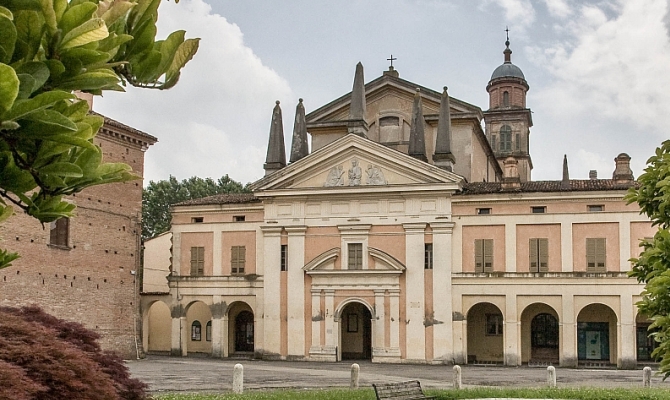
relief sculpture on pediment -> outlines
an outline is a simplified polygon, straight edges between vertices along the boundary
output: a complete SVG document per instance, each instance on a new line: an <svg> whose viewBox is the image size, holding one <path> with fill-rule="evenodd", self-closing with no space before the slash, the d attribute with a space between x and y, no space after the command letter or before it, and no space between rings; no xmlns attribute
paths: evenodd
<svg viewBox="0 0 670 400"><path fill-rule="evenodd" d="M342 166L339 165L334 167L329 171L328 175L324 184L325 187L344 186L344 170Z"/></svg>
<svg viewBox="0 0 670 400"><path fill-rule="evenodd" d="M348 172L349 182L349 186L359 186L361 183L362 174L362 170L357 159L355 158L351 160L352 165Z"/></svg>
<svg viewBox="0 0 670 400"><path fill-rule="evenodd" d="M379 166L371 164L369 164L366 170L367 176L366 185L386 185L387 182L384 176L383 172Z"/></svg>

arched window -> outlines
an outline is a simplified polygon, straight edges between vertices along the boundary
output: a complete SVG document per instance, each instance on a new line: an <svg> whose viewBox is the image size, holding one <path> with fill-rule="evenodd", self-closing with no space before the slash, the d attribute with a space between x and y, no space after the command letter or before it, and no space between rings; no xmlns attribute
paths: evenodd
<svg viewBox="0 0 670 400"><path fill-rule="evenodd" d="M503 94L503 107L509 107L510 105L509 93L508 91L504 91Z"/></svg>
<svg viewBox="0 0 670 400"><path fill-rule="evenodd" d="M207 322L206 327L206 341L211 341L212 339L212 322L211 320Z"/></svg>
<svg viewBox="0 0 670 400"><path fill-rule="evenodd" d="M197 320L192 323L191 330L191 340L194 341L201 341L201 323Z"/></svg>
<svg viewBox="0 0 670 400"><path fill-rule="evenodd" d="M508 152L512 151L512 128L508 125L503 125L500 129L500 152Z"/></svg>

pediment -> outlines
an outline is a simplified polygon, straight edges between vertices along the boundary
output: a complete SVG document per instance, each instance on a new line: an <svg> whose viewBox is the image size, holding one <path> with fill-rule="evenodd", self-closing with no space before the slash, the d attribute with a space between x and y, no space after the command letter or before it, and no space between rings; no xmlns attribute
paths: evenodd
<svg viewBox="0 0 670 400"><path fill-rule="evenodd" d="M378 112L382 113L390 109L400 112L410 113L416 89L419 88L421 93L425 116L439 113L441 93L406 80L385 75L365 84L365 90L367 115L366 119L370 123ZM351 96L350 92L306 115L307 126L326 122L343 121L348 119ZM450 96L450 111L453 119L463 115L476 115L480 120L482 116L482 110L478 107Z"/></svg>
<svg viewBox="0 0 670 400"><path fill-rule="evenodd" d="M372 141L350 133L300 160L252 184L251 189L256 193L266 191L295 189L336 191L341 190L390 189L430 184L437 185L446 190L458 190L462 182L462 177L411 157L405 154Z"/></svg>
<svg viewBox="0 0 670 400"><path fill-rule="evenodd" d="M389 254L381 250L375 248L369 247L368 252L373 261L372 268L359 270L344 270L335 268L337 258L340 257L341 251L340 246L326 251L316 257L305 265L302 269L309 275L347 274L401 274L406 268L401 262Z"/></svg>

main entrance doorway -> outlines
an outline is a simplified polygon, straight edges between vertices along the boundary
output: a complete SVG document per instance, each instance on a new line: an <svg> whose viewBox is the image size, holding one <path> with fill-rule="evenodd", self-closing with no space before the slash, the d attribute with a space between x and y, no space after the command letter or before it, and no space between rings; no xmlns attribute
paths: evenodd
<svg viewBox="0 0 670 400"><path fill-rule="evenodd" d="M559 359L559 329L557 319L552 315L548 313L542 313L535 316L531 322L531 361L538 362L549 362L556 363Z"/></svg>
<svg viewBox="0 0 670 400"><path fill-rule="evenodd" d="M253 314L248 311L240 311L235 318L235 352L254 352L254 321Z"/></svg>
<svg viewBox="0 0 670 400"><path fill-rule="evenodd" d="M370 311L362 304L358 302L354 302L349 304L342 310L340 323L341 327L341 358L349 360L354 359L371 359L372 353L371 330L371 321L372 317Z"/></svg>

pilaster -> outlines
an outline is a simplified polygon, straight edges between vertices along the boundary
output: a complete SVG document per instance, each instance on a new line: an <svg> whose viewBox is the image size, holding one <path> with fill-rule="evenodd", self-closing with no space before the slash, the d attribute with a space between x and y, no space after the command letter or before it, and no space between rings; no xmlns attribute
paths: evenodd
<svg viewBox="0 0 670 400"><path fill-rule="evenodd" d="M406 359L412 361L425 360L425 328L424 323L425 319L424 256L424 236L426 223L410 223L402 225L405 230L406 254L406 322Z"/></svg>
<svg viewBox="0 0 670 400"><path fill-rule="evenodd" d="M298 227L285 227L288 234L287 296L288 338L288 356L294 358L298 357L301 358L305 356L305 309L304 272L302 268L304 265L305 243L305 237L306 227L300 226Z"/></svg>
<svg viewBox="0 0 670 400"><path fill-rule="evenodd" d="M451 299L452 295L451 275L452 267L452 232L455 224L450 222L430 223L433 236L433 300L434 319L433 330L433 350L434 358L445 363L453 363L453 324L452 317L453 311Z"/></svg>
<svg viewBox="0 0 670 400"><path fill-rule="evenodd" d="M263 226L261 229L263 233L263 258L265 266L264 284L264 312L263 316L264 324L264 344L263 353L270 358L278 358L280 354L280 348L281 340L279 332L281 332L280 317L280 273L281 239L280 235L282 228L274 226Z"/></svg>

